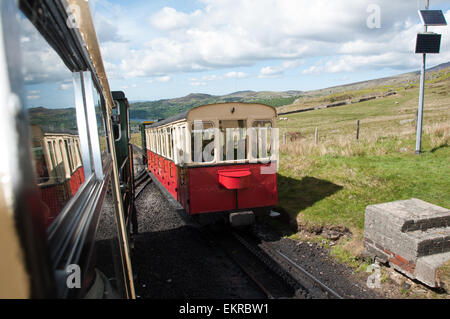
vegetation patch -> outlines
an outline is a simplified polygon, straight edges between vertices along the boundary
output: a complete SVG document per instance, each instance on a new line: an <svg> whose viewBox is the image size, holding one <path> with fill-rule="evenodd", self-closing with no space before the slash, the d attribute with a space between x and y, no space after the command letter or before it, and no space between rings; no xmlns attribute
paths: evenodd
<svg viewBox="0 0 450 319"><path fill-rule="evenodd" d="M331 254L338 260L357 268L365 262L361 257L364 225L364 209L369 205L413 198L417 198L446 208L450 207L448 188L450 184L450 167L447 162L450 157L450 97L439 92L448 90L450 82L447 78L446 83L427 81L424 120L423 153L419 156L415 155L415 117L417 109L418 89L400 90L397 95L341 107L288 115L286 120L277 122L281 132L278 186L279 203L298 226L297 233L290 233L291 238L312 241L314 237L322 245L330 247ZM328 229L350 230L348 236L327 236ZM290 136L299 135L300 139L283 143L284 131ZM358 141L356 137L356 121L360 119L360 132ZM316 128L320 134L316 144L315 137Z"/></svg>

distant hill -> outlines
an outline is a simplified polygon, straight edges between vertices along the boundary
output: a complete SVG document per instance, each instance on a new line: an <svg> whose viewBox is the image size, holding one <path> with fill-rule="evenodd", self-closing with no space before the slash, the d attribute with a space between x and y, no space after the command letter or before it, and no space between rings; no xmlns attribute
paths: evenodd
<svg viewBox="0 0 450 319"><path fill-rule="evenodd" d="M264 103L276 107L280 110L286 109L288 111L302 101L302 98L319 97L324 97L350 91L368 89L380 86L408 86L418 82L419 72L410 72L395 76L354 83L338 86L305 92L292 90L283 92L262 91L258 92L248 90L246 91L240 91L221 96L198 93L193 93L183 97L171 99L164 99L156 101L150 101L130 102L130 118L133 120L146 120L163 119L175 114L183 112L197 106L214 103L231 102ZM50 109L43 107L29 109L30 120L32 124L37 124L50 129L60 128L71 129L76 128L76 116L74 108L58 109ZM439 75L441 71L450 68L450 62L447 62L428 69L427 79L431 79Z"/></svg>
<svg viewBox="0 0 450 319"><path fill-rule="evenodd" d="M414 71L389 77L382 78L358 82L351 83L332 87L309 91L304 93L305 96L311 96L324 95L335 94L341 92L353 90L360 90L378 86L384 86L401 85L410 84L418 81L420 75L420 71ZM428 79L434 76L436 73L441 71L450 67L450 61L427 69L427 77Z"/></svg>
<svg viewBox="0 0 450 319"><path fill-rule="evenodd" d="M50 109L43 107L39 107L35 108L28 109L28 114L30 119L30 123L41 126L44 130L64 129L71 130L77 130L76 113L75 108L55 109Z"/></svg>
<svg viewBox="0 0 450 319"><path fill-rule="evenodd" d="M296 111L314 108L334 103L339 103L343 101L359 100L376 96L382 96L391 92L413 88L419 86L420 74L419 70L394 76L364 81L338 86L305 92L302 97L296 100L291 105L285 105L277 109L279 114ZM426 78L427 81L440 82L450 77L450 61L427 69Z"/></svg>
<svg viewBox="0 0 450 319"><path fill-rule="evenodd" d="M217 96L206 94L195 93L179 98L145 102L138 102L130 103L130 115L131 119L152 119L165 118L190 109L197 106L208 104L226 102L237 102L260 103L271 105L275 107L291 104L297 99L302 96L303 92L299 91L274 92L268 91L257 92L251 91L239 91L227 95Z"/></svg>

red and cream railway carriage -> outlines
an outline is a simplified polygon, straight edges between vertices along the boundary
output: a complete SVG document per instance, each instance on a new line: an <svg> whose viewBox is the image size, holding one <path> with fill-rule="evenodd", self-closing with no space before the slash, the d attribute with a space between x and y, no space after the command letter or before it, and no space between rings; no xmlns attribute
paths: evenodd
<svg viewBox="0 0 450 319"><path fill-rule="evenodd" d="M41 197L42 203L45 207L46 213L44 220L47 227L52 223L62 209L67 203L78 191L85 180L85 176L82 161L78 132L66 130L43 130L37 125L32 125L31 128L33 149L38 181L37 181Z"/></svg>
<svg viewBox="0 0 450 319"><path fill-rule="evenodd" d="M275 129L276 111L273 107L261 104L235 103L223 103L201 106L146 127L146 137L148 169L168 191L185 209L189 215L204 215L208 213L221 212L227 213L277 206L277 176L276 172L277 160L278 136Z"/></svg>

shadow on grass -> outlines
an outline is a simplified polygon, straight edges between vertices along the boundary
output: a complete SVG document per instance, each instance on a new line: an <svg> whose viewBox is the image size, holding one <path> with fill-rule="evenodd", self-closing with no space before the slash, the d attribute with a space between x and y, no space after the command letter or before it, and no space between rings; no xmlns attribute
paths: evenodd
<svg viewBox="0 0 450 319"><path fill-rule="evenodd" d="M282 175L278 175L278 192L279 206L275 209L282 215L277 220L268 218L268 217L260 219L262 221L267 223L281 231L284 236L292 235L298 231L297 215L307 208L312 206L316 203L334 194L343 189L343 187L328 181L308 176L302 178L301 180L288 177Z"/></svg>
<svg viewBox="0 0 450 319"><path fill-rule="evenodd" d="M441 145L432 149L432 150L429 152L434 153L439 150L450 146L448 144L444 144L442 145Z"/></svg>

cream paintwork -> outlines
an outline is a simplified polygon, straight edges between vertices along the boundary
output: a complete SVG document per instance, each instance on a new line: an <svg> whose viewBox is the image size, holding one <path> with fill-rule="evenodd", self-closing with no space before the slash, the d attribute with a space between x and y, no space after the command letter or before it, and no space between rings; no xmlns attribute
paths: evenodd
<svg viewBox="0 0 450 319"><path fill-rule="evenodd" d="M0 251L2 255L0 259L0 299L25 299L30 297L30 280L25 267L25 262L22 250L16 230L14 222L13 213L10 207L8 207L4 201L2 189L0 187Z"/></svg>
<svg viewBox="0 0 450 319"><path fill-rule="evenodd" d="M38 125L31 125L31 128L33 139L38 139L42 147L47 166L47 169L49 176L56 176L55 169L50 153L49 144L51 142L53 154L55 155L56 167L63 162L65 170L65 179L70 179L73 172L80 168L82 165L80 157L79 140L78 135L53 133L43 133L41 129ZM68 142L68 146L70 147L70 158L73 167L70 167L68 159L68 155L65 149L65 142ZM54 184L50 179L48 182L39 184L40 187L48 186ZM63 147L61 150L61 144L62 143Z"/></svg>
<svg viewBox="0 0 450 319"><path fill-rule="evenodd" d="M193 163L191 155L191 135L189 127L191 127L194 122L199 120L213 123L215 128L215 136L219 136L219 120L246 120L247 128L252 127L255 121L270 121L274 129L276 126L276 120L277 115L276 111L273 107L262 104L234 103L220 103L201 106L192 109L188 114L186 119L181 120L163 125L158 127L146 129L146 134L152 143L147 143L148 149L168 159L173 160L177 165L198 166L206 166L219 163L245 163L256 160L252 155L252 143L248 143L248 147L249 159L245 160L223 161L219 159L219 152L215 152L215 158L213 162L205 163ZM161 149L161 131L166 132L167 127L175 129L174 142L174 151L171 157L166 156L167 152L167 148ZM217 150L220 145L219 139L215 138L215 147ZM184 156L184 161L180 151L182 151ZM166 133L163 139L167 139Z"/></svg>
<svg viewBox="0 0 450 319"><path fill-rule="evenodd" d="M16 227L14 215L14 207L17 200L15 193L20 186L21 180L23 177L17 159L20 154L19 138L17 130L16 123L13 119L17 116L22 106L18 97L12 92L9 75L9 70L6 55L5 38L8 37L8 32L4 32L2 20L0 22L0 105L2 105L2 116L0 116L0 148L3 152L3 156L0 157L0 250L1 254L0 263L0 299L7 298L29 298L31 294L31 290L29 276L26 269L25 260ZM13 1L8 1L4 6L14 6Z"/></svg>

